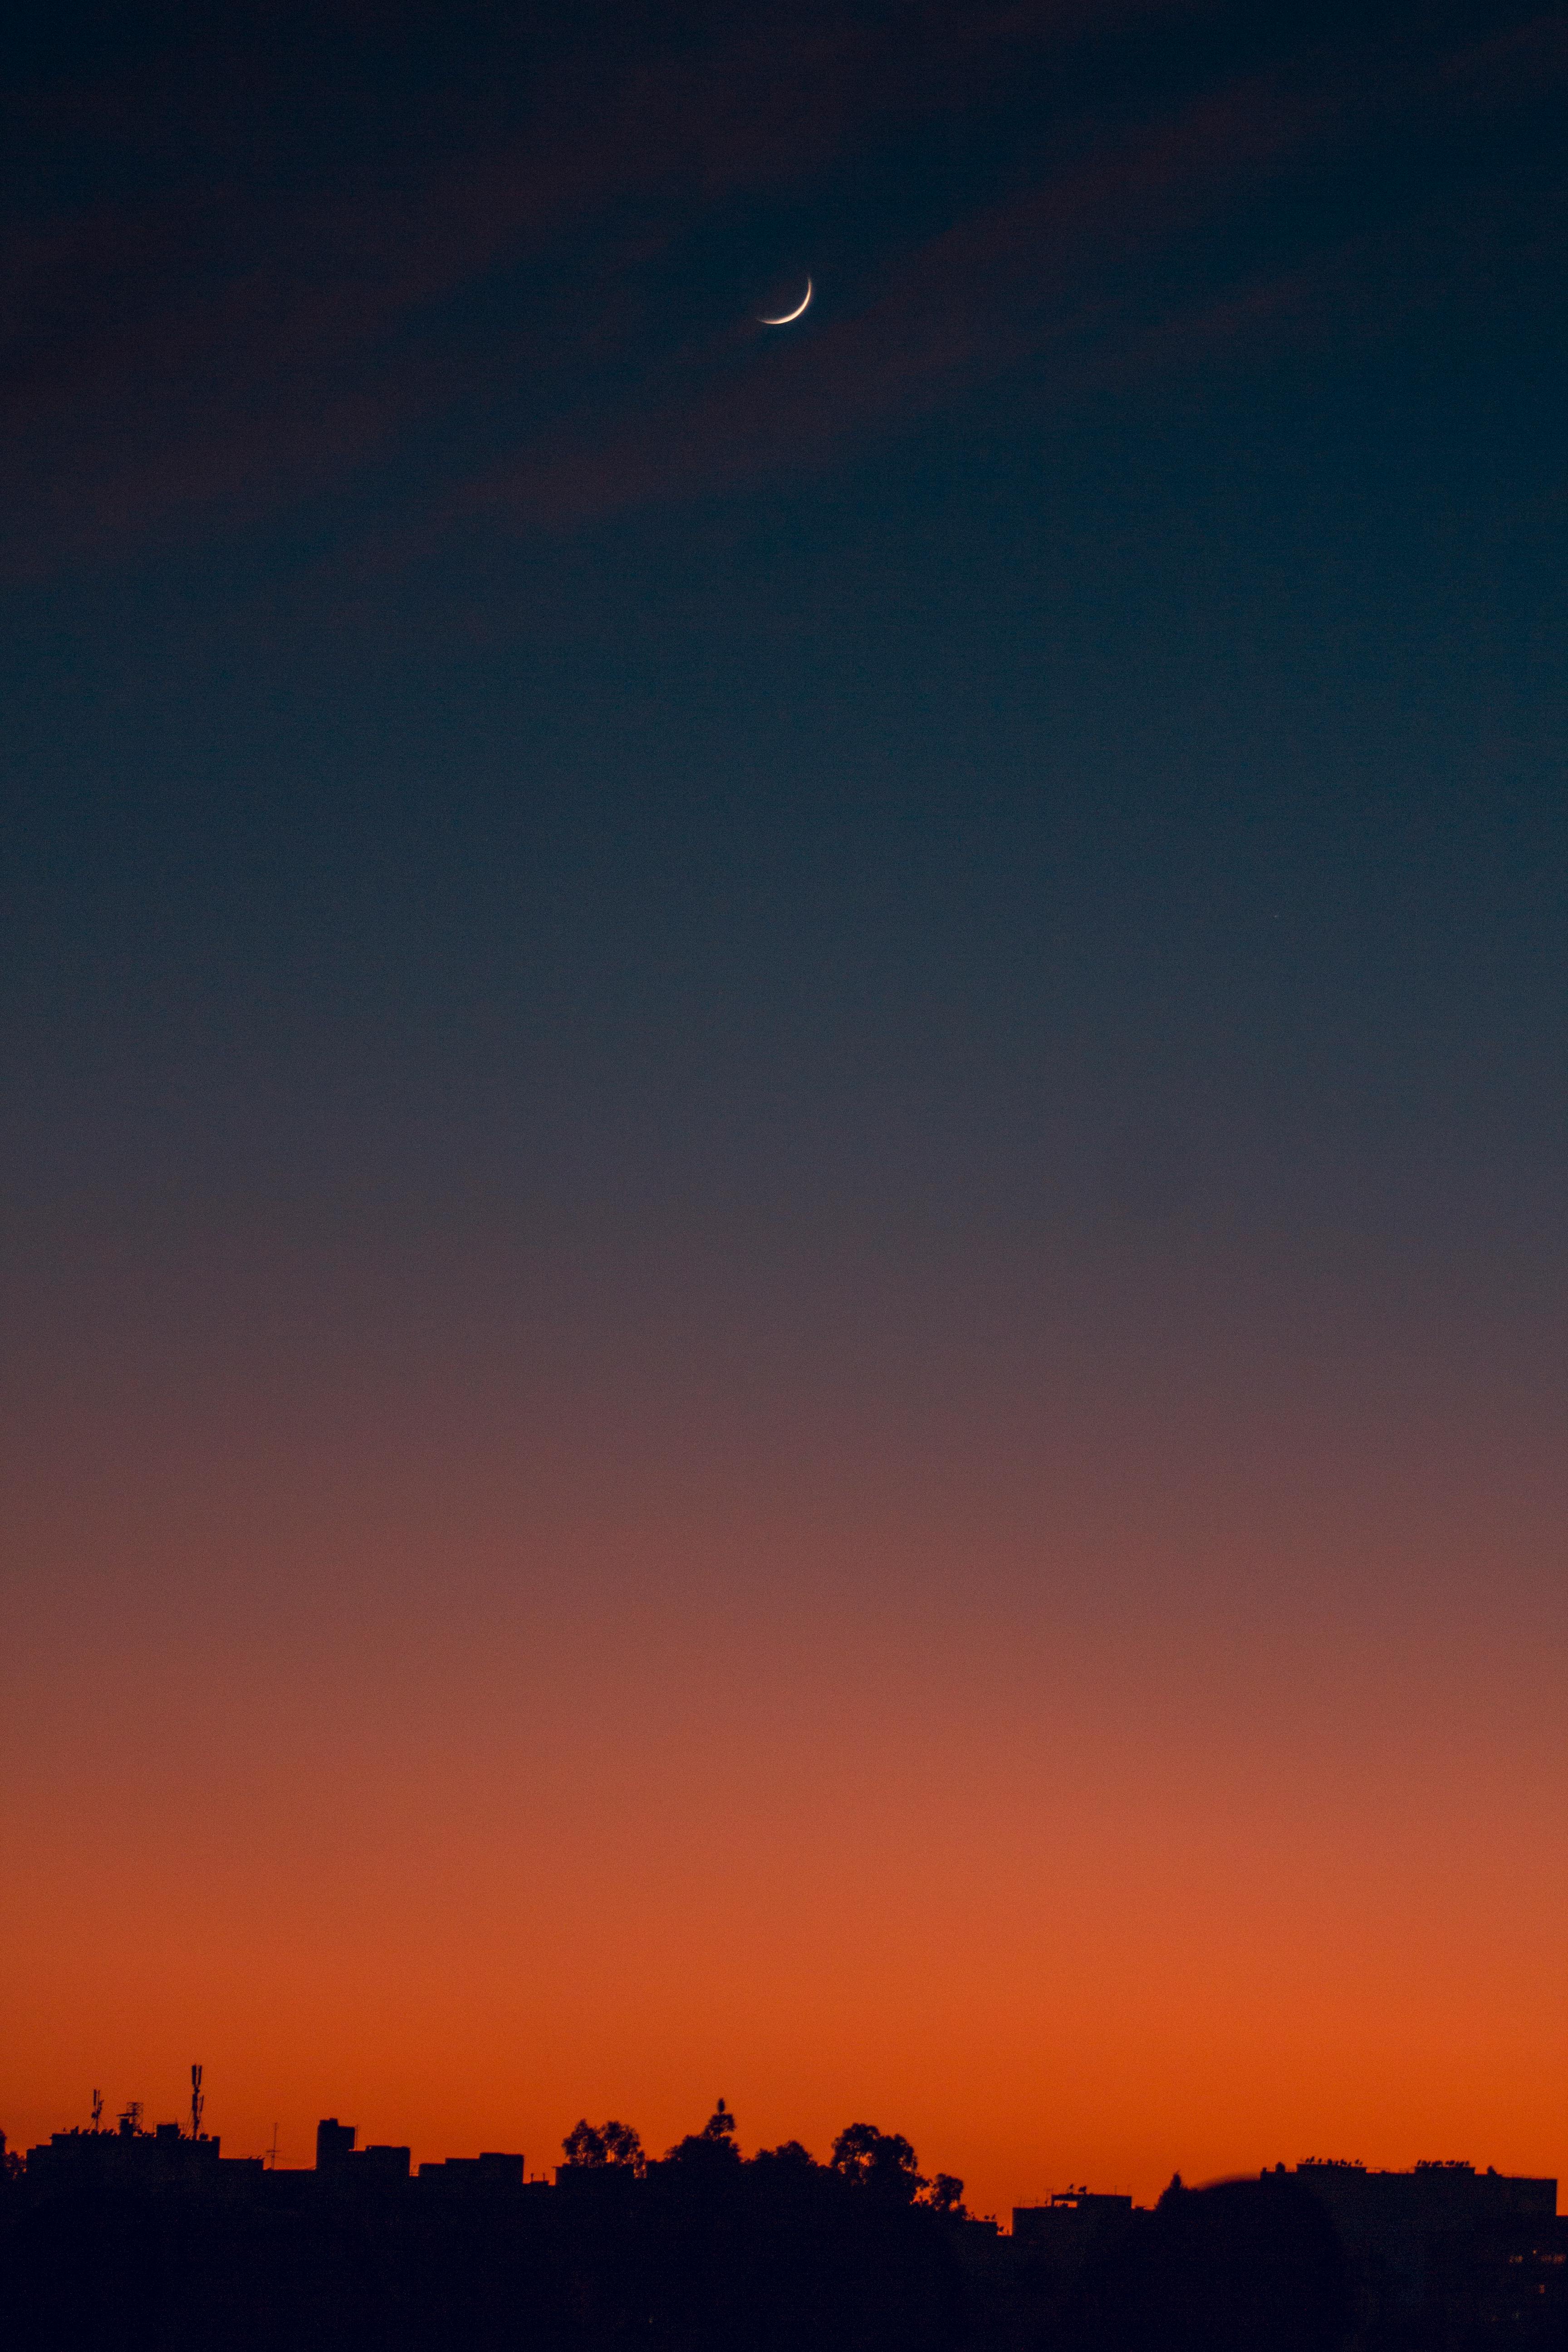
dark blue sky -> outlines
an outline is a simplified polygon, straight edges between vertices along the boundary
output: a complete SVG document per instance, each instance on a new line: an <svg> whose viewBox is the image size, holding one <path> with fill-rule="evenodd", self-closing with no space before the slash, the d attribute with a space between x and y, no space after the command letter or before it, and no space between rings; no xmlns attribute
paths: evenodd
<svg viewBox="0 0 1568 2352"><path fill-rule="evenodd" d="M49 15L11 35L5 834L7 1171L22 1223L177 1234L186 1223L336 1214L611 1233L941 1231L1315 1247L1340 1235L1421 1266L1479 1250L1527 1286L1556 1264L1563 1129L1562 20L1514 8L1254 10L602 10L566 34L496 9ZM818 292L799 328L770 337L751 313L808 270Z"/></svg>

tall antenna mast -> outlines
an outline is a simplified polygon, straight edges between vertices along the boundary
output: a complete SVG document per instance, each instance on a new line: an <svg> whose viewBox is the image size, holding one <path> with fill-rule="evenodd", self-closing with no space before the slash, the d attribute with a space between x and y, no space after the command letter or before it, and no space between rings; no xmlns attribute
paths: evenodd
<svg viewBox="0 0 1568 2352"><path fill-rule="evenodd" d="M91 2128L94 2133L100 2131L104 2102L101 2091L95 2086L91 2095Z"/></svg>
<svg viewBox="0 0 1568 2352"><path fill-rule="evenodd" d="M277 2168L278 2142L279 2125L275 2122L270 2147L268 2153L269 2168L275 2171Z"/></svg>
<svg viewBox="0 0 1568 2352"><path fill-rule="evenodd" d="M198 2138L205 2105L205 2096L202 2089L203 2069L202 2064L193 2063L191 2070L191 2127L190 2136L193 2141Z"/></svg>

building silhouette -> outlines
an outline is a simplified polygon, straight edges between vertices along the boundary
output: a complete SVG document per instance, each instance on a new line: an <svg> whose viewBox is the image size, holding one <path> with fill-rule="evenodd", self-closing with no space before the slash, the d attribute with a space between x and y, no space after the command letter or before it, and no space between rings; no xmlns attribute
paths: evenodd
<svg viewBox="0 0 1568 2352"><path fill-rule="evenodd" d="M1418 2163L1411 2171L1369 2171L1358 2164L1309 2159L1289 2173L1330 2215L1345 2252L1362 2327L1436 2329L1439 2320L1506 2337L1568 2315L1568 2226L1557 2217L1557 2181L1551 2178L1508 2176L1454 2161Z"/></svg>
<svg viewBox="0 0 1568 2352"><path fill-rule="evenodd" d="M1100 2256L1130 2224L1134 2209L1131 2195L1094 2192L1080 2187L1056 2192L1045 2204L1013 2208L1013 2239L1020 2252L1034 2255L1050 2268L1074 2276L1090 2259Z"/></svg>
<svg viewBox="0 0 1568 2352"><path fill-rule="evenodd" d="M839 2313L904 2310L875 2340L887 2352L1186 2352L1187 2346L1284 2352L1299 2344L1334 2352L1568 2352L1568 2224L1556 2216L1557 2182L1444 2161L1396 2172L1312 2160L1193 2190L1174 2182L1153 2209L1080 2183L1013 2210L1011 2233L953 2210L889 2203L792 2147L747 2164L727 2144L723 2160L563 2169L555 2182L528 2180L522 2154L491 2150L413 2165L408 2146L358 2146L357 2126L328 2116L318 2124L312 2168L272 2171L260 2157L224 2158L219 2137L167 2121L144 2129L132 2105L114 2127L62 2131L0 2168L0 2341L37 2352L109 2338L127 2295L247 2296L255 2308L233 2340L312 2352L334 2310L363 2305L377 2352L455 2340L446 2316L424 2334L403 2307L451 2314L475 2295L500 2329L537 2327L541 2352L625 2352L620 2330L652 2328L646 2352L689 2352L687 2303L699 2275L743 2318L798 2294L805 2336L823 2296ZM1237 2310L1302 2308L1317 2294L1323 2319L1291 2334L1235 2333ZM192 2323L189 2343L227 2352L228 2339ZM62 2296L87 2315L77 2335L58 2320ZM176 2329L146 2337L160 2352L188 2340Z"/></svg>

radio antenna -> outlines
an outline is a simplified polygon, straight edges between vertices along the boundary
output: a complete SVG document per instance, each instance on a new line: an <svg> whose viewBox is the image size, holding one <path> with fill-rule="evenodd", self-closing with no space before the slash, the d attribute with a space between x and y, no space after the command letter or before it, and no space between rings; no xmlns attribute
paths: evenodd
<svg viewBox="0 0 1568 2352"><path fill-rule="evenodd" d="M203 2066L194 2063L191 2068L191 2101L190 2105L191 2123L190 2136L193 2141L200 2137L200 2128L205 2105L205 2097L202 2088Z"/></svg>

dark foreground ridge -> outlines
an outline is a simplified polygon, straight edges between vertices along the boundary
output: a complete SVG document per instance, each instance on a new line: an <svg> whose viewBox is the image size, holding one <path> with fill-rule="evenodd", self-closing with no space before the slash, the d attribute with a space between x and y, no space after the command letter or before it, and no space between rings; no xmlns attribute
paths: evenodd
<svg viewBox="0 0 1568 2352"><path fill-rule="evenodd" d="M1078 2188L1014 2211L1012 2235L966 2213L961 2180L921 2175L908 2140L859 2123L840 2134L826 2165L795 2142L743 2158L723 2100L704 2127L652 2161L625 2124L576 2125L552 2181L528 2179L522 2155L496 2152L412 2167L406 2147L357 2147L353 2126L321 2122L314 2170L268 2170L261 2158L224 2158L217 2137L167 2123L146 2132L132 2107L115 2128L60 2132L20 2160L0 2157L0 2343L10 2352L1568 2352L1568 2229L1555 2218L1556 2184L1438 2163L1395 2174L1317 2161L1191 2190L1176 2179L1152 2210Z"/></svg>

